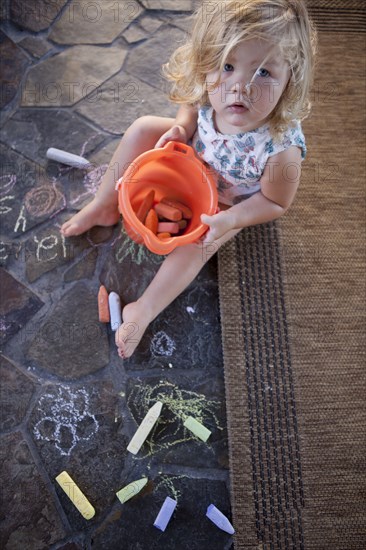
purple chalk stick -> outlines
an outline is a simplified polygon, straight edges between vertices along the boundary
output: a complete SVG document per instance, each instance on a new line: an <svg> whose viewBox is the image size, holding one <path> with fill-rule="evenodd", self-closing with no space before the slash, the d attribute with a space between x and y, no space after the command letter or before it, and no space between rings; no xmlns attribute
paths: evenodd
<svg viewBox="0 0 366 550"><path fill-rule="evenodd" d="M177 504L175 500L167 496L154 522L154 526L164 532L169 522Z"/></svg>
<svg viewBox="0 0 366 550"><path fill-rule="evenodd" d="M230 534L234 534L235 531L232 525L226 516L212 504L208 506L206 516L218 527L224 531Z"/></svg>

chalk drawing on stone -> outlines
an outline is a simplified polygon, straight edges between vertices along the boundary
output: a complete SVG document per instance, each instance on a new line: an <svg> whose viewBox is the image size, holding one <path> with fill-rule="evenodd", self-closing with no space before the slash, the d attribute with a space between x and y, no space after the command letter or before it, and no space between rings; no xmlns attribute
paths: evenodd
<svg viewBox="0 0 366 550"><path fill-rule="evenodd" d="M136 265L141 265L144 261L160 265L164 259L164 256L154 254L150 252L144 245L138 244L129 237L128 236L123 225L122 225L120 234L117 240L113 243L115 246L115 257L117 262L121 263L128 258Z"/></svg>
<svg viewBox="0 0 366 550"><path fill-rule="evenodd" d="M161 481L155 485L154 493L156 492L161 488L165 494L171 495L179 504L179 499L181 496L181 491L177 489L174 484L174 480L181 480L189 477L183 475L175 476L162 476Z"/></svg>
<svg viewBox="0 0 366 550"><path fill-rule="evenodd" d="M88 392L84 389L75 390L69 387L63 386L57 388L57 393L47 393L42 396L39 402L37 409L41 419L34 425L33 432L36 439L53 443L61 455L70 455L75 446L81 441L86 441L92 438L99 430L99 424L96 418L89 410L90 405Z"/></svg>
<svg viewBox="0 0 366 550"><path fill-rule="evenodd" d="M14 186L17 180L17 176L14 174L5 174L1 176L0 177L0 196L3 196L10 192Z"/></svg>
<svg viewBox="0 0 366 550"><path fill-rule="evenodd" d="M95 196L96 193L100 185L102 178L108 167L107 163L102 165L96 166L91 169L84 175L83 180L83 184L85 191L75 197L71 202L72 205L78 202L82 199L90 195Z"/></svg>
<svg viewBox="0 0 366 550"><path fill-rule="evenodd" d="M5 215L11 212L12 211L12 207L6 204L3 204L7 201L9 201L14 200L15 196L11 195L7 195L0 198L0 213L1 215Z"/></svg>
<svg viewBox="0 0 366 550"><path fill-rule="evenodd" d="M205 395L195 392L182 389L177 385L165 380L161 380L154 386L136 383L127 400L127 405L130 411L136 410L147 410L158 401L162 401L165 412L159 419L138 455L134 459L139 460L151 457L162 451L166 451L177 445L191 441L201 444L193 434L182 425L188 416L192 416L210 429L223 430L218 415L221 405L220 401L207 399ZM210 449L210 439L207 444Z"/></svg>
<svg viewBox="0 0 366 550"><path fill-rule="evenodd" d="M176 348L176 345L173 339L167 335L164 331L159 331L154 335L150 344L150 349L151 353L155 356L172 356Z"/></svg>
<svg viewBox="0 0 366 550"><path fill-rule="evenodd" d="M52 186L48 185L42 185L31 190L25 195L24 203L26 212L33 218L39 218L48 215L52 213L52 218L66 206L66 200L63 194L57 189L55 181L52 181ZM55 207L58 208L54 211L53 211Z"/></svg>

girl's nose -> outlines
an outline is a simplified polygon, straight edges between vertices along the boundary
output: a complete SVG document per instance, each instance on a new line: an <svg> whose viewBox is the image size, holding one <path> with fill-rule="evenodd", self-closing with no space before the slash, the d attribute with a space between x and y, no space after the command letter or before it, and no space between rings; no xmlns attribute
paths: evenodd
<svg viewBox="0 0 366 550"><path fill-rule="evenodd" d="M237 94L244 94L248 96L249 97L251 93L251 83L249 82L238 81L234 83L232 87L232 91Z"/></svg>

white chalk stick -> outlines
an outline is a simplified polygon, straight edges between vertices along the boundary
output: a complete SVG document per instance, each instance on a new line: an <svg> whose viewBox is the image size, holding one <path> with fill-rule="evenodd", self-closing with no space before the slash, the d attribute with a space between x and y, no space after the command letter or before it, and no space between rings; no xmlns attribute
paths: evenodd
<svg viewBox="0 0 366 550"><path fill-rule="evenodd" d="M137 454L143 444L148 436L159 416L161 412L162 407L162 403L158 401L151 407L128 445L127 450L133 454Z"/></svg>
<svg viewBox="0 0 366 550"><path fill-rule="evenodd" d="M53 148L49 148L46 153L46 158L77 168L87 168L91 166L91 163L86 159L82 157L59 149Z"/></svg>
<svg viewBox="0 0 366 550"><path fill-rule="evenodd" d="M109 306L110 312L110 322L112 330L115 332L122 323L122 311L120 298L118 294L114 292L111 292L108 297Z"/></svg>

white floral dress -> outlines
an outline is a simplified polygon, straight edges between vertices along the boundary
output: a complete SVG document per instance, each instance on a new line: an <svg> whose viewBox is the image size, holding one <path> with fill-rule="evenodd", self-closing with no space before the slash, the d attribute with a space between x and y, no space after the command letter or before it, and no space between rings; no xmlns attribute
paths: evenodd
<svg viewBox="0 0 366 550"><path fill-rule="evenodd" d="M199 109L197 129L192 139L192 144L198 156L216 172L219 201L224 204L232 205L242 201L260 190L260 181L268 158L294 145L301 149L301 159L305 159L306 151L305 139L299 121L284 132L281 141L276 142L272 139L268 125L264 125L254 130L234 135L220 133L215 130L213 118L213 107L205 106Z"/></svg>

